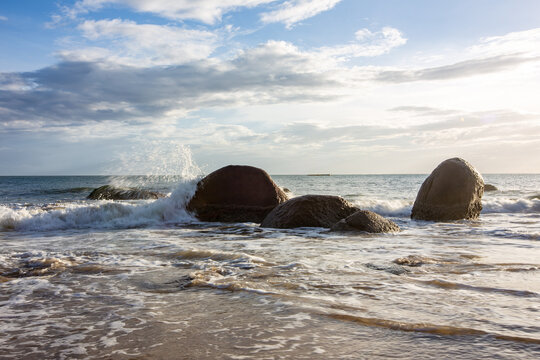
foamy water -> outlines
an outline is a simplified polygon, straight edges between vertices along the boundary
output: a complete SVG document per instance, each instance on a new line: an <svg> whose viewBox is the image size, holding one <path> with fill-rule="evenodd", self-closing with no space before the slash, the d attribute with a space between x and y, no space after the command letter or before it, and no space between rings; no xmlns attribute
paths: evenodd
<svg viewBox="0 0 540 360"><path fill-rule="evenodd" d="M274 180L297 196L310 193L341 195L363 209L373 210L397 222L403 231L393 234L337 234L318 228L283 230L258 228L257 224L201 223L185 211L185 205L194 191L197 177L186 174L182 177L88 177L0 178L0 357L16 359L131 358L220 358L243 359L282 358L307 359L380 358L536 358L540 353L540 175L484 175L486 182L496 185L500 190L484 194L482 215L478 220L441 223L409 220L412 203L425 175L331 176L327 177L273 176ZM112 182L164 192L168 197L153 201L85 201L90 189Z"/></svg>

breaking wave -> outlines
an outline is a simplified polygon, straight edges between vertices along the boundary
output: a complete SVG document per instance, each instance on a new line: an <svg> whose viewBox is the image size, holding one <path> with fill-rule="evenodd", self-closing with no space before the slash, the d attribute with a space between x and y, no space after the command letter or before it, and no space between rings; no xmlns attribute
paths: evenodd
<svg viewBox="0 0 540 360"><path fill-rule="evenodd" d="M482 214L503 213L524 213L529 214L540 213L540 199L534 197L528 198L520 198L516 199L506 198L483 199L482 202L483 207ZM410 216L414 200L393 200L371 199L360 199L353 202L361 209L370 210L384 216L399 217L406 217Z"/></svg>
<svg viewBox="0 0 540 360"><path fill-rule="evenodd" d="M359 207L361 209L365 210L369 210L384 216L401 217L406 217L410 216L412 208L413 201L407 200L392 200L370 199L360 199L353 202L355 206Z"/></svg>
<svg viewBox="0 0 540 360"><path fill-rule="evenodd" d="M527 199L519 198L521 199L498 198L494 198L496 199L482 200L483 208L482 213L540 213L540 199L533 198Z"/></svg>
<svg viewBox="0 0 540 360"><path fill-rule="evenodd" d="M57 204L57 206L47 208L39 207L19 207L0 206L0 230L35 231L72 229L91 228L128 228L170 223L181 223L195 220L185 209L186 204L193 195L196 188L196 179L181 182L176 190L168 197L152 201L121 202L107 201Z"/></svg>

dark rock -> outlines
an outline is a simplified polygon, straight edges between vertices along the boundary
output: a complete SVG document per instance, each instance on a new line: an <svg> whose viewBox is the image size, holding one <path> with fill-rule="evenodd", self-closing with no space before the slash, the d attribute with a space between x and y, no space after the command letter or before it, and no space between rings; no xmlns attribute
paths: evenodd
<svg viewBox="0 0 540 360"><path fill-rule="evenodd" d="M422 185L416 198L412 211L411 218L419 220L445 221L449 220L470 219L474 219L478 217L482 209L481 200L484 189L484 182L482 177L469 163L462 159L458 158L453 158L444 161L432 172Z"/></svg>
<svg viewBox="0 0 540 360"><path fill-rule="evenodd" d="M253 222L260 223L271 210L288 199L287 195L279 188L264 170L249 166L230 165L215 171L204 178L197 184L197 189L195 194L188 204L187 209L195 213L198 219L205 221L234 222Z"/></svg>
<svg viewBox="0 0 540 360"><path fill-rule="evenodd" d="M383 271L390 273L394 275L399 275L410 272L411 271L407 269L402 266L392 264L388 265L384 265L371 263L366 263L365 266L370 269L374 270Z"/></svg>
<svg viewBox="0 0 540 360"><path fill-rule="evenodd" d="M485 184L484 187L484 191L486 192L493 191L497 191L498 189L497 187L491 184Z"/></svg>
<svg viewBox="0 0 540 360"><path fill-rule="evenodd" d="M400 230L399 226L393 222L371 211L365 210L360 210L346 218L341 220L332 226L332 231L363 231L371 233L396 232Z"/></svg>
<svg viewBox="0 0 540 360"><path fill-rule="evenodd" d="M94 200L133 200L152 199L156 199L165 197L165 195L161 193L152 191L134 188L117 188L113 186L109 185L104 185L92 191L87 198Z"/></svg>
<svg viewBox="0 0 540 360"><path fill-rule="evenodd" d="M338 221L358 211L358 209L342 198L337 196L319 195L304 195L292 199L280 205L270 212L261 225L262 227L277 228L316 227L324 227L329 228Z"/></svg>

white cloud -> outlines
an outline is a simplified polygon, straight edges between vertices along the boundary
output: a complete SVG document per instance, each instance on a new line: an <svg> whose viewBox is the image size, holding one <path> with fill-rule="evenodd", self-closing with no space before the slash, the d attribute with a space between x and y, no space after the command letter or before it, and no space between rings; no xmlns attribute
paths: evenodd
<svg viewBox="0 0 540 360"><path fill-rule="evenodd" d="M0 15L0 21L8 21L8 18L5 16Z"/></svg>
<svg viewBox="0 0 540 360"><path fill-rule="evenodd" d="M521 54L531 56L540 56L540 28L536 28L525 31L508 33L502 36L498 36L482 38L479 43L469 48L468 50L472 55L491 56L504 55Z"/></svg>
<svg viewBox="0 0 540 360"><path fill-rule="evenodd" d="M222 15L226 13L242 7L253 7L275 1L276 0L169 0L81 0L76 3L74 7L64 9L64 13L69 17L75 17L79 14L97 10L105 6L114 4L128 7L138 12L145 12L152 13L165 18L176 20L182 20L191 19L203 22L209 24L214 24L221 20Z"/></svg>
<svg viewBox="0 0 540 360"><path fill-rule="evenodd" d="M73 61L106 61L121 64L142 67L156 65L167 65L188 63L197 60L205 59L213 52L217 45L218 35L208 31L186 29L172 26L165 26L149 24L139 24L128 20L114 19L112 20L86 21L78 26L86 39L97 42L104 42L105 46L95 46L84 48L67 49L60 52L62 58Z"/></svg>
<svg viewBox="0 0 540 360"><path fill-rule="evenodd" d="M407 40L399 30L391 27L384 27L381 31L373 32L367 29L358 30L355 34L356 38L356 42L349 44L330 47L324 47L320 49L321 53L327 56L342 60L345 60L356 57L371 57L386 54L396 47L406 44Z"/></svg>
<svg viewBox="0 0 540 360"><path fill-rule="evenodd" d="M295 23L314 16L322 12L330 10L342 0L289 0L279 5L279 7L275 10L261 14L261 20L265 23L269 23L282 22L290 29Z"/></svg>
<svg viewBox="0 0 540 360"><path fill-rule="evenodd" d="M258 47L240 53L230 61L200 61L165 67L137 67L123 65L119 63L65 62L33 72L18 74L2 74L1 85L6 91L0 92L0 104L3 120L7 123L23 119L43 122L44 126L56 127L60 124L72 124L88 122L116 121L125 123L142 124L170 118L177 119L179 115L198 108L221 106L235 107L244 104L259 104L316 101L329 101L335 98L339 85L332 72L321 71L316 57L300 52L295 46L282 42L269 42ZM35 84L26 91L18 91L26 84ZM33 129L39 131L40 126Z"/></svg>
<svg viewBox="0 0 540 360"><path fill-rule="evenodd" d="M523 64L540 61L540 58L533 58L525 56L500 55L492 57L468 60L438 67L410 70L390 70L376 71L375 79L379 81L396 83L420 81L445 80L468 77L514 69L518 66Z"/></svg>

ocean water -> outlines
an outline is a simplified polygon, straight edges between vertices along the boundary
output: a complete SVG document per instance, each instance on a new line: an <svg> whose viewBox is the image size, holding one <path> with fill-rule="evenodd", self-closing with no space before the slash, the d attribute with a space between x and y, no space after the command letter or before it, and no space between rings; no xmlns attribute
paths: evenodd
<svg viewBox="0 0 540 360"><path fill-rule="evenodd" d="M540 175L484 175L484 180L500 190L484 193L482 214L478 220L437 223L411 220L409 214L417 192L426 175L272 176L278 185L290 189L293 195L316 194L340 195L364 209L372 210L395 221L403 231L391 234L335 233L319 228L283 230L258 228L257 224L200 223L183 209L195 188L196 178L174 176L86 177L0 177L0 359L361 359L366 358L531 359L540 357ZM92 201L84 199L92 189L105 184L136 186L167 193L169 197L150 201Z"/></svg>

